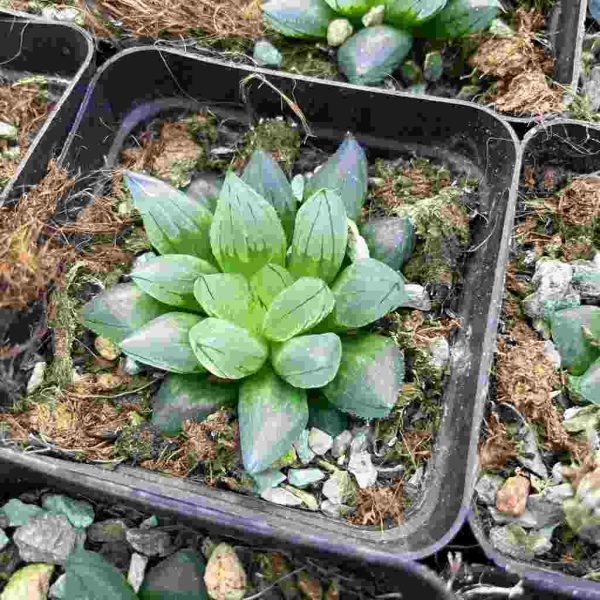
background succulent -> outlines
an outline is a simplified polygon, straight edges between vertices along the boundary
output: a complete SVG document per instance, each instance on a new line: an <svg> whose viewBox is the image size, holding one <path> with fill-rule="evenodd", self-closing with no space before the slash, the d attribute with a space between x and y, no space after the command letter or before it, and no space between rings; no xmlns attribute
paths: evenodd
<svg viewBox="0 0 600 600"><path fill-rule="evenodd" d="M270 0L263 3L263 13L265 20L273 29L287 37L310 39L327 39L328 44L339 48L337 57L339 69L351 83L366 84L380 83L400 65L411 49L414 36L436 39L453 39L486 30L495 18L500 6L496 0ZM441 55L434 53L438 57L441 69Z"/></svg>
<svg viewBox="0 0 600 600"><path fill-rule="evenodd" d="M224 404L237 403L243 464L249 473L261 472L286 453L307 426L309 397L317 388L335 408L365 419L384 417L391 411L404 380L404 357L392 339L360 330L407 301L402 274L370 256L353 220L359 217L367 193L367 163L363 149L350 135L332 157L304 184L300 207L289 182L275 160L265 151L255 151L240 178L232 172L227 173L213 214L204 198L194 200L167 184L146 175L127 172L125 178L152 245L160 253L132 270L130 283L116 285L97 296L83 308L84 325L119 344L125 354L143 363L169 372L158 395L163 411L176 410L181 395L196 406L195 418L203 418Z"/></svg>

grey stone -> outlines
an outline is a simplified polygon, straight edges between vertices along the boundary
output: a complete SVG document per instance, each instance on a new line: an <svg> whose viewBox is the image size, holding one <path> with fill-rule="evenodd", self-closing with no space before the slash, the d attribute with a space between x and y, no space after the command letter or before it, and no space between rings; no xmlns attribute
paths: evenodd
<svg viewBox="0 0 600 600"><path fill-rule="evenodd" d="M130 585L137 594L143 582L148 561L148 557L137 553L132 553L127 579Z"/></svg>
<svg viewBox="0 0 600 600"><path fill-rule="evenodd" d="M209 172L203 172L192 180L192 181L185 191L187 195L194 199L203 198L207 199L218 197L222 183L222 178L217 173Z"/></svg>
<svg viewBox="0 0 600 600"><path fill-rule="evenodd" d="M588 96L590 109L593 112L598 112L600 109L600 66L594 66L591 71L590 75L583 87L583 93Z"/></svg>
<svg viewBox="0 0 600 600"><path fill-rule="evenodd" d="M361 452L353 453L351 452L348 465L349 472L353 474L360 488L367 488L373 486L377 480L377 470L372 463L371 455L367 452Z"/></svg>
<svg viewBox="0 0 600 600"><path fill-rule="evenodd" d="M308 437L308 443L312 451L317 455L321 456L330 450L333 444L333 439L331 435L319 429L312 427L310 430Z"/></svg>
<svg viewBox="0 0 600 600"><path fill-rule="evenodd" d="M321 470L316 468L309 468L307 469L289 469L287 473L287 477L290 484L291 485L301 489L322 480L325 476Z"/></svg>
<svg viewBox="0 0 600 600"><path fill-rule="evenodd" d="M185 549L179 551L157 564L149 570L142 585L140 593L140 598L160 598L175 597L176 592L180 598L207 598L204 580L205 565L201 555L191 549Z"/></svg>
<svg viewBox="0 0 600 600"><path fill-rule="evenodd" d="M416 470L414 474L410 477L407 483L416 488L420 487L423 480L425 474L423 466L419 466Z"/></svg>
<svg viewBox="0 0 600 600"><path fill-rule="evenodd" d="M575 301L580 298L571 285L571 281L573 274L573 269L570 264L554 260L538 261L536 264L536 269L532 279L535 288L535 292L524 299L523 304L524 312L533 319L541 319L544 315L544 310L548 302L571 301Z"/></svg>
<svg viewBox="0 0 600 600"><path fill-rule="evenodd" d="M491 506L495 506L497 493L503 483L503 478L499 476L491 474L484 474L479 479L475 487L475 491L477 492L477 496L480 501L486 505Z"/></svg>
<svg viewBox="0 0 600 600"><path fill-rule="evenodd" d="M450 359L450 347L447 338L442 337L432 339L429 347L431 354L431 361L434 366L439 369L444 369L448 366Z"/></svg>
<svg viewBox="0 0 600 600"><path fill-rule="evenodd" d="M41 386L43 382L46 368L46 362L42 361L35 363L27 385L26 393L30 394Z"/></svg>
<svg viewBox="0 0 600 600"><path fill-rule="evenodd" d="M68 555L74 550L78 535L65 515L44 514L33 518L26 524L17 529L13 538L18 548L21 558L26 562L37 562L58 565L63 565Z"/></svg>
<svg viewBox="0 0 600 600"><path fill-rule="evenodd" d="M151 515L151 516L142 521L139 526L139 529L151 529L157 527L159 523L157 518L156 515Z"/></svg>
<svg viewBox="0 0 600 600"><path fill-rule="evenodd" d="M255 481L256 491L260 494L264 489L273 488L277 486L287 478L281 471L274 469L270 469L256 474L251 477Z"/></svg>
<svg viewBox="0 0 600 600"><path fill-rule="evenodd" d="M157 556L166 556L172 552L173 548L169 534L165 531L158 529L131 529L126 531L126 537L127 541L135 551L150 557Z"/></svg>
<svg viewBox="0 0 600 600"><path fill-rule="evenodd" d="M496 524L500 525L513 524L519 525L525 529L532 529L537 527L537 521L535 515L531 512L527 510L521 515L515 516L508 515L499 511L495 507L490 507L489 510L490 515Z"/></svg>
<svg viewBox="0 0 600 600"><path fill-rule="evenodd" d="M17 140L18 136L18 129L13 125L9 123L5 122L0 122L0 139L3 139L13 141Z"/></svg>
<svg viewBox="0 0 600 600"><path fill-rule="evenodd" d="M408 296L407 300L403 302L402 307L412 308L426 312L431 310L431 300L427 291L424 287L418 284L414 284L410 283L405 285L405 291Z"/></svg>
<svg viewBox="0 0 600 600"><path fill-rule="evenodd" d="M588 261L584 263L573 263L573 273L572 284L574 288L579 294L582 300L589 303L597 303L600 299L600 266L596 262Z"/></svg>
<svg viewBox="0 0 600 600"><path fill-rule="evenodd" d="M33 518L47 513L45 510L35 504L26 503L18 499L13 498L2 506L1 510L8 520L7 526L16 527L26 524Z"/></svg>
<svg viewBox="0 0 600 600"><path fill-rule="evenodd" d="M67 496L54 494L44 495L42 503L44 509L53 514L62 514L66 516L73 527L78 528L85 528L91 525L94 521L95 514L93 506L89 503L81 500L76 500Z"/></svg>
<svg viewBox="0 0 600 600"><path fill-rule="evenodd" d="M350 444L350 453L353 453L365 451L368 449L368 444L370 432L371 431L369 426L363 426L361 427L354 427L352 430L352 440Z"/></svg>
<svg viewBox="0 0 600 600"><path fill-rule="evenodd" d="M345 430L336 436L333 441L332 448L332 453L333 457L337 458L341 457L345 454L349 447L352 440L352 435L349 430Z"/></svg>
<svg viewBox="0 0 600 600"><path fill-rule="evenodd" d="M560 354L551 340L546 340L544 343L544 355L552 362L555 367L560 368L561 364L561 358Z"/></svg>
<svg viewBox="0 0 600 600"><path fill-rule="evenodd" d="M311 462L315 458L315 453L311 449L308 441L309 435L308 430L304 429L298 440L292 444L296 451L301 464L305 465Z"/></svg>
<svg viewBox="0 0 600 600"><path fill-rule="evenodd" d="M327 41L328 45L334 47L340 46L353 34L353 26L347 19L341 18L330 21L327 31Z"/></svg>
<svg viewBox="0 0 600 600"><path fill-rule="evenodd" d="M523 432L521 449L518 454L517 459L520 464L534 473L543 479L548 479L548 472L539 450L537 440L534 433L527 424L523 421L521 431Z"/></svg>
<svg viewBox="0 0 600 600"><path fill-rule="evenodd" d="M53 7L43 7L41 13L42 17L46 19L60 21L60 22L75 23L80 20L80 11L74 8L68 8L61 9Z"/></svg>
<svg viewBox="0 0 600 600"><path fill-rule="evenodd" d="M489 534L490 540L493 546L501 552L519 560L531 561L534 557L551 550L552 546L547 536L541 532L535 531L527 532L518 525L508 525L492 527Z"/></svg>
<svg viewBox="0 0 600 600"><path fill-rule="evenodd" d="M21 561L17 547L14 543L10 543L0 554L0 572L5 579L8 579L17 569Z"/></svg>
<svg viewBox="0 0 600 600"><path fill-rule="evenodd" d="M340 518L345 516L353 512L355 510L351 507L346 505L333 502L330 500L324 500L321 504L320 508L323 514L332 518Z"/></svg>
<svg viewBox="0 0 600 600"><path fill-rule="evenodd" d="M122 541L118 542L109 542L103 544L100 550L100 554L111 564L120 571L125 571L129 568L131 552L130 546Z"/></svg>
<svg viewBox="0 0 600 600"><path fill-rule="evenodd" d="M381 4L380 5L374 6L365 14L363 15L362 20L364 27L371 27L375 26L382 25L384 21L385 5Z"/></svg>
<svg viewBox="0 0 600 600"><path fill-rule="evenodd" d="M49 597L53 599L60 600L66 600L65 591L66 578L66 574L62 573L56 580L49 590Z"/></svg>
<svg viewBox="0 0 600 600"><path fill-rule="evenodd" d="M261 498L267 501L277 504L287 506L298 506L302 504L302 500L297 496L284 488L278 487L274 488L266 488L261 494Z"/></svg>
<svg viewBox="0 0 600 600"><path fill-rule="evenodd" d="M315 496L303 490L293 487L289 485L285 485L281 487L287 491L288 491L301 500L302 506L312 511L317 511L319 508L319 504Z"/></svg>
<svg viewBox="0 0 600 600"><path fill-rule="evenodd" d="M534 516L536 523L536 528L540 528L557 525L562 522L564 517L562 505L563 499L573 496L573 491L569 483L550 488L546 488L542 493L530 495L527 499L527 510Z"/></svg>
<svg viewBox="0 0 600 600"><path fill-rule="evenodd" d="M126 356L123 361L123 371L127 374L133 376L140 374L144 368L144 366L129 356Z"/></svg>
<svg viewBox="0 0 600 600"><path fill-rule="evenodd" d="M329 500L336 504L352 504L356 491L355 485L349 473L345 471L339 470L332 474L328 480L323 484L322 491L323 495Z"/></svg>
<svg viewBox="0 0 600 600"><path fill-rule="evenodd" d="M566 409L563 414L563 422L568 421L575 417L579 412L583 410L583 407L572 407L567 409Z"/></svg>
<svg viewBox="0 0 600 600"><path fill-rule="evenodd" d="M6 534L3 529L0 528L0 551L4 549L10 542L10 539Z"/></svg>
<svg viewBox="0 0 600 600"><path fill-rule="evenodd" d="M272 44L267 40L258 40L255 44L253 51L253 58L258 66L275 67L280 67L282 60L282 56L280 51Z"/></svg>
<svg viewBox="0 0 600 600"><path fill-rule="evenodd" d="M564 479L563 472L563 467L562 463L558 462L552 467L552 473L551 477L554 484L558 484L562 483Z"/></svg>
<svg viewBox="0 0 600 600"><path fill-rule="evenodd" d="M126 539L127 526L121 519L109 519L94 523L88 527L87 532L88 539L93 542L99 543L114 542L124 542Z"/></svg>

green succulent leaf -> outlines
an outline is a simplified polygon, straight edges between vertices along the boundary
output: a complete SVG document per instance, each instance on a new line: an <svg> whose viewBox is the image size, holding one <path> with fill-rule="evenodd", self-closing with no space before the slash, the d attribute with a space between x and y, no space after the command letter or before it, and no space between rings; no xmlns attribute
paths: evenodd
<svg viewBox="0 0 600 600"><path fill-rule="evenodd" d="M302 277L275 297L265 316L263 327L263 335L273 341L283 342L313 327L325 318L332 310L334 306L334 299L331 291L321 279L308 277Z"/></svg>
<svg viewBox="0 0 600 600"><path fill-rule="evenodd" d="M266 361L268 354L268 346L264 341L253 335L247 330L225 320L213 318L207 318L191 329L189 336L190 342L197 359L208 371L223 379L241 379L259 370Z"/></svg>
<svg viewBox="0 0 600 600"><path fill-rule="evenodd" d="M294 233L288 265L288 269L292 275L296 277L309 276L318 277L328 283L334 279L341 266L346 251L347 239L347 220L345 208L339 195L328 190L320 190L310 197L301 207L297 214Z"/></svg>
<svg viewBox="0 0 600 600"><path fill-rule="evenodd" d="M209 316L225 320L255 332L260 333L264 316L264 308L252 292L249 282L243 275L234 273L220 273L199 276L194 285L194 294L199 304Z"/></svg>
<svg viewBox="0 0 600 600"><path fill-rule="evenodd" d="M335 12L351 19L358 19L368 12L373 7L383 4L385 0L325 0L327 3Z"/></svg>
<svg viewBox="0 0 600 600"><path fill-rule="evenodd" d="M161 254L187 254L212 262L214 261L211 250L209 234L212 219L212 215L202 202L195 200L164 182L158 179L142 174L125 170L125 181L132 195L133 203L141 214L145 231L151 244Z"/></svg>
<svg viewBox="0 0 600 600"><path fill-rule="evenodd" d="M432 18L444 8L448 0L385 0L385 14L384 19L386 23L396 26L402 29L407 29L423 23Z"/></svg>
<svg viewBox="0 0 600 600"><path fill-rule="evenodd" d="M410 33L385 25L364 28L351 37L339 48L337 57L339 69L346 77L350 83L364 85L380 83L400 66L412 47L412 37Z"/></svg>
<svg viewBox="0 0 600 600"><path fill-rule="evenodd" d="M166 377L153 401L152 422L162 434L175 435L181 431L183 422L190 419L199 423L222 406L234 404L238 397L238 387L236 383L211 382L210 377L205 374L191 374L187 375L171 373Z"/></svg>
<svg viewBox="0 0 600 600"><path fill-rule="evenodd" d="M203 372L203 368L198 362L189 342L189 331L202 320L201 316L188 313L176 312L171 312L155 318L122 342L121 346L125 354L142 363L164 370L177 373L184 373Z"/></svg>
<svg viewBox="0 0 600 600"><path fill-rule="evenodd" d="M273 300L278 294L294 283L294 279L290 273L284 268L278 265L267 264L256 273L250 281L251 288L254 294L266 310L270 307Z"/></svg>
<svg viewBox="0 0 600 600"><path fill-rule="evenodd" d="M75 599L114 600L137 600L136 595L121 572L103 558L99 553L87 551L78 547L68 556L65 565L65 579L64 598Z"/></svg>
<svg viewBox="0 0 600 600"><path fill-rule="evenodd" d="M275 461L281 458L298 438L306 426L308 418L308 411L306 391L291 386L276 375L269 366L267 366L241 383L238 411L242 457L245 468L249 473L257 473L266 469Z"/></svg>
<svg viewBox="0 0 600 600"><path fill-rule="evenodd" d="M368 258L353 263L346 268L335 281L331 289L335 298L335 309L325 324L329 324L336 329L346 329L363 327L375 321L403 304L408 298L402 276L385 264L375 259Z"/></svg>
<svg viewBox="0 0 600 600"><path fill-rule="evenodd" d="M433 18L422 25L418 32L420 36L435 39L451 39L466 36L487 29L495 18L502 5L497 0L448 0L446 6Z"/></svg>
<svg viewBox="0 0 600 600"><path fill-rule="evenodd" d="M279 164L275 161L270 153L263 150L255 150L245 168L240 178L271 204L277 213L286 234L287 242L291 242L297 203L292 188Z"/></svg>
<svg viewBox="0 0 600 600"><path fill-rule="evenodd" d="M337 373L341 359L342 345L339 337L332 333L313 335L306 335L293 338L277 346L273 349L271 361L274 369L280 377L295 387L305 389L322 387L334 379Z"/></svg>
<svg viewBox="0 0 600 600"><path fill-rule="evenodd" d="M96 296L83 307L82 314L84 326L101 336L109 339L116 343L120 343L144 325L162 314L169 312L173 309L161 303L143 292L133 283L118 284Z"/></svg>
<svg viewBox="0 0 600 600"><path fill-rule="evenodd" d="M150 259L131 273L132 280L142 291L165 304L194 311L199 311L200 307L194 296L194 283L199 276L204 273L217 273L216 268L210 263L202 259L188 255L168 254Z"/></svg>
<svg viewBox="0 0 600 600"><path fill-rule="evenodd" d="M364 419L382 418L387 416L395 405L404 381L404 361L402 352L391 339L375 334L364 334L366 335L346 337L342 339L342 358L336 379L321 389L331 404L343 411Z"/></svg>
<svg viewBox="0 0 600 600"><path fill-rule="evenodd" d="M323 188L336 192L340 197L344 205L348 218L355 220L359 217L366 198L368 181L367 166L367 159L364 151L352 134L348 133L344 141L338 149L316 173L307 181L304 192L305 196L311 196Z"/></svg>
<svg viewBox="0 0 600 600"><path fill-rule="evenodd" d="M315 397L309 399L309 419L308 426L317 428L325 432L334 437L346 429L348 429L348 414L339 410L332 404L327 399L321 392Z"/></svg>
<svg viewBox="0 0 600 600"><path fill-rule="evenodd" d="M361 226L360 231L371 251L372 257L383 262L395 270L399 270L410 257L414 249L415 241L415 229L410 216L388 217L371 219Z"/></svg>
<svg viewBox="0 0 600 600"><path fill-rule="evenodd" d="M277 264L283 266L285 262L286 247L285 234L274 207L233 173L229 171L222 186L210 231L210 241L215 258L223 271L237 273L250 277L267 263Z"/></svg>
<svg viewBox="0 0 600 600"><path fill-rule="evenodd" d="M336 15L323 0L272 0L262 5L263 16L268 25L286 37L301 38L326 38L329 23Z"/></svg>

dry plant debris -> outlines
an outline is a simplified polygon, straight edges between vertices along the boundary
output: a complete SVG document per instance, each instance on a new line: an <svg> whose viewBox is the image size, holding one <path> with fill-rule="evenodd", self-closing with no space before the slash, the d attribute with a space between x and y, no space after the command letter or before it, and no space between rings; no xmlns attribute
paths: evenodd
<svg viewBox="0 0 600 600"><path fill-rule="evenodd" d="M393 519L396 524L401 524L403 520L403 511L404 507L403 496L403 481L398 481L397 483L389 487L359 489L357 493L356 508L355 512L349 517L349 521L354 524L361 525L375 525L383 527L385 522L389 519Z"/></svg>
<svg viewBox="0 0 600 600"><path fill-rule="evenodd" d="M47 105L40 95L40 89L35 83L16 83L0 85L0 121L13 124L18 130L19 157L13 158L0 158L0 180L10 179L14 174L21 158L25 155L35 131L41 124L47 116ZM0 153L8 148L7 140L0 140Z"/></svg>
<svg viewBox="0 0 600 600"><path fill-rule="evenodd" d="M544 17L539 11L520 9L516 10L516 34L510 37L494 37L486 39L468 61L483 75L497 78L496 90L492 99L497 110L506 113L524 113L541 114L549 112L560 112L564 111L563 92L556 84L548 84L546 77L551 76L554 61L535 40L535 31L543 27Z"/></svg>
<svg viewBox="0 0 600 600"><path fill-rule="evenodd" d="M511 459L517 458L515 441L510 439L505 425L500 420L497 414L492 413L486 421L487 437L480 446L479 451L479 461L481 470L488 470L503 469Z"/></svg>
<svg viewBox="0 0 600 600"><path fill-rule="evenodd" d="M439 321L440 324L436 326L425 325L424 313L419 310L413 310L403 321L403 326L405 330L412 333L412 342L415 347L420 348L429 348L431 340L436 338L443 337L448 338L456 329L460 328L460 322L455 319L445 318Z"/></svg>
<svg viewBox="0 0 600 600"><path fill-rule="evenodd" d="M51 161L46 176L14 205L0 207L0 308L22 309L38 297L53 282L59 285L64 275L67 263L77 255L91 272L97 273L108 272L118 263L128 263L133 255L119 248L115 244L105 243L94 246L93 250L76 254L75 250L68 242L64 234L117 234L128 221L127 217L116 216L113 212L110 200L103 198L94 198L73 223L62 225L50 225L49 221L56 210L58 203L76 182Z"/></svg>
<svg viewBox="0 0 600 600"><path fill-rule="evenodd" d="M123 27L138 37L147 38L156 38L166 33L170 36L189 36L193 30L201 30L212 38L243 37L255 39L261 36L263 30L260 0L195 0L191 2L182 2L175 0L98 0L97 5L114 19L122 22Z"/></svg>
<svg viewBox="0 0 600 600"><path fill-rule="evenodd" d="M560 415L552 402L553 391L560 389L560 378L552 362L544 353L544 343L527 324L520 322L507 334L499 339L496 358L497 396L498 402L513 404L530 423L540 423L544 429L544 445L546 449L569 450L576 460L582 460L588 453L587 443L574 440L565 430Z"/></svg>
<svg viewBox="0 0 600 600"><path fill-rule="evenodd" d="M590 225L593 220L600 217L600 177L592 177L590 178L582 178L576 179L560 192L556 198L556 211L562 221L568 225Z"/></svg>

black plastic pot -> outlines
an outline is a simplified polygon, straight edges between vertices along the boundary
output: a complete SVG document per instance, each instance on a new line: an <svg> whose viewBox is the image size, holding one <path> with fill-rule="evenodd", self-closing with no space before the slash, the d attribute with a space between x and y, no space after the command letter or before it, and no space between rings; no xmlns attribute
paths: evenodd
<svg viewBox="0 0 600 600"><path fill-rule="evenodd" d="M124 51L103 65L95 76L59 162L74 175L84 177L89 190L91 172L114 165L128 131L170 106L227 108L243 118L275 117L287 109L275 87L292 99L301 108L317 140L337 144L350 129L367 149L370 159L413 151L421 157L438 158L480 179L481 212L485 215L474 229L473 245L466 260L465 283L458 310L463 326L453 346L450 378L446 388L443 416L425 484L425 493L403 525L386 530L353 526L312 513L271 505L260 499L228 492L138 469L122 467L113 472L94 466L51 460L7 450L0 450L0 459L28 467L37 472L101 489L188 517L207 527L226 527L244 537L265 538L307 549L385 565L409 568L407 561L424 557L443 547L456 534L468 511L476 470L476 451L491 362L516 198L520 157L515 133L492 113L468 103L422 98L287 75L220 62L174 51L141 48Z"/></svg>
<svg viewBox="0 0 600 600"><path fill-rule="evenodd" d="M581 174L589 174L600 170L600 127L583 122L567 120L557 120L549 124L536 127L525 136L522 147L522 168L540 166L558 166L565 167L570 171ZM473 501L469 522L478 541L488 557L498 566L511 572L519 574L541 593L550 592L561 592L569 597L587 599L600 599L600 583L584 580L538 566L518 561L499 552L493 547L487 535L477 508Z"/></svg>
<svg viewBox="0 0 600 600"><path fill-rule="evenodd" d="M151 515L172 516L184 523L198 527L198 521L191 515L182 514L177 510L167 506L156 507L152 494L142 496L131 492L127 484L122 485L117 478L111 485L105 485L103 481L96 482L93 476L65 468L61 461L38 459L24 461L17 459L4 463L5 451L0 450L0 488L7 493L0 493L0 505L4 500L4 496L13 497L27 491L48 487L54 491L82 497L101 503L116 503L128 505ZM398 568L343 561L339 566L355 576L367 579L384 580L393 585L403 598L410 599L420 597L429 600L454 600L454 594L447 590L443 581L429 569L417 563L406 563ZM227 514L223 514L221 523L213 523L212 533L222 538L235 539L235 531L228 529ZM252 543L248 538L239 538L242 543ZM278 540L274 537L273 542L278 545Z"/></svg>
<svg viewBox="0 0 600 600"><path fill-rule="evenodd" d="M0 203L6 198L19 196L27 188L37 183L46 172L48 162L61 148L69 132L93 71L94 46L91 36L79 27L36 19L13 11L0 11L0 64L3 71L13 71L30 75L46 75L66 81L66 89L30 145L14 176L1 192Z"/></svg>

